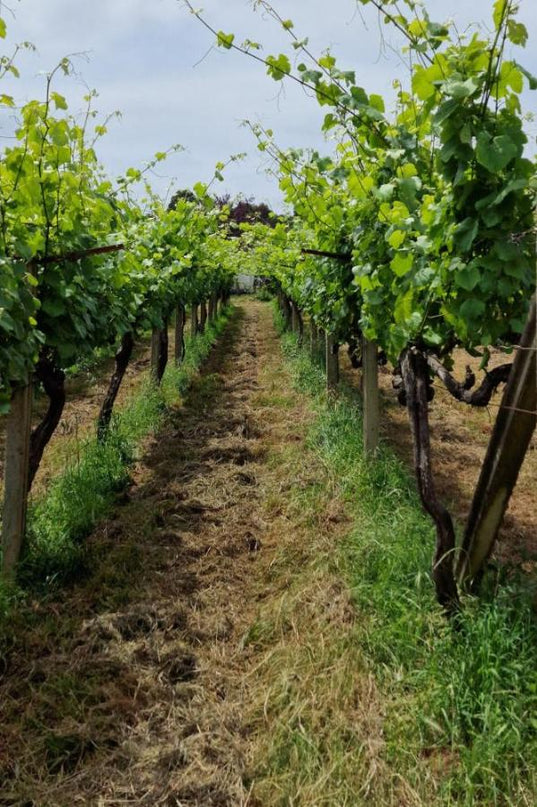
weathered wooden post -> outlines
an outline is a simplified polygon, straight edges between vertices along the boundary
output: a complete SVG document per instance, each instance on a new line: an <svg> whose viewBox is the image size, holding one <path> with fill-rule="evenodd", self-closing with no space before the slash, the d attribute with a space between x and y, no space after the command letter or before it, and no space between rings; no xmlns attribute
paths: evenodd
<svg viewBox="0 0 537 807"><path fill-rule="evenodd" d="M152 330L151 339L151 349L150 370L153 381L157 381L160 349L160 329L154 327Z"/></svg>
<svg viewBox="0 0 537 807"><path fill-rule="evenodd" d="M168 321L164 320L164 328L153 328L151 343L151 374L154 381L159 385L164 374L168 359Z"/></svg>
<svg viewBox="0 0 537 807"><path fill-rule="evenodd" d="M475 492L467 523L459 560L458 571L459 579L467 585L473 581L478 585L483 567L491 553L521 467L537 422L537 363L536 300L533 296L527 323L515 356Z"/></svg>
<svg viewBox="0 0 537 807"><path fill-rule="evenodd" d="M319 346L319 334L318 329L316 325L313 321L310 321L310 351L312 359L316 360L318 352Z"/></svg>
<svg viewBox="0 0 537 807"><path fill-rule="evenodd" d="M378 369L378 352L377 343L369 341L363 336L362 346L363 368L363 430L364 450L366 457L371 458L376 452L378 448L379 432L379 406Z"/></svg>
<svg viewBox="0 0 537 807"><path fill-rule="evenodd" d="M284 329L287 331L292 328L292 310L291 303L289 299L285 293L282 293L282 312L284 323Z"/></svg>
<svg viewBox="0 0 537 807"><path fill-rule="evenodd" d="M198 307L197 303L193 303L191 309L191 337L193 338L197 335L198 331Z"/></svg>
<svg viewBox="0 0 537 807"><path fill-rule="evenodd" d="M185 306L181 303L176 306L175 325L175 332L174 355L175 363L178 367L182 362L184 358L184 331L186 315Z"/></svg>
<svg viewBox="0 0 537 807"><path fill-rule="evenodd" d="M301 346L303 342L303 321L302 317L301 312L297 304L293 301L291 301L291 326L292 330L296 335L299 346Z"/></svg>
<svg viewBox="0 0 537 807"><path fill-rule="evenodd" d="M216 316L215 309L215 301L216 297L214 293L212 293L209 298L209 305L208 316L209 320L211 323L215 320Z"/></svg>
<svg viewBox="0 0 537 807"><path fill-rule="evenodd" d="M335 340L333 334L326 332L326 378L327 390L330 392L334 392L337 388L339 381L339 345Z"/></svg>
<svg viewBox="0 0 537 807"><path fill-rule="evenodd" d="M6 430L3 521L2 526L2 545L3 549L2 570L5 577L12 577L23 547L26 523L27 502L29 483L29 460L33 390L33 385L29 383L14 390L11 401L10 411L7 417Z"/></svg>
<svg viewBox="0 0 537 807"><path fill-rule="evenodd" d="M326 368L326 331L322 328L318 327L318 358L319 362L322 367Z"/></svg>
<svg viewBox="0 0 537 807"><path fill-rule="evenodd" d="M299 318L298 309L294 301L290 301L291 311L291 326L292 332L298 336L300 332Z"/></svg>
<svg viewBox="0 0 537 807"><path fill-rule="evenodd" d="M200 312L199 329L200 333L204 333L207 319L207 306L206 301L207 300L203 299L200 304Z"/></svg>

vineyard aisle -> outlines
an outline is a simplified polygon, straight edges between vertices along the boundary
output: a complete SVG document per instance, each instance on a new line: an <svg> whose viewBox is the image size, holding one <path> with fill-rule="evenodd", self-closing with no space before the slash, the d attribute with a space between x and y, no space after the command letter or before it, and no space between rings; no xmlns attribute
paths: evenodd
<svg viewBox="0 0 537 807"><path fill-rule="evenodd" d="M0 673L0 805L34 804L40 807L83 805L181 805L255 807L283 803L280 788L269 779L273 739L282 729L279 710L272 711L272 699L284 697L287 683L299 682L321 726L334 719L338 731L362 732L364 773L380 764L375 759L382 745L381 719L372 680L360 671L359 659L351 659L356 676L340 680L331 665L330 643L344 641L353 615L343 583L322 559L348 527L343 505L334 494L327 470L307 444L307 430L314 417L307 401L295 391L284 367L270 305L242 300L182 407L175 410L136 468L132 488L90 539L94 568L92 576L55 599L14 615L20 622ZM317 804L314 793L302 793L300 803Z"/></svg>

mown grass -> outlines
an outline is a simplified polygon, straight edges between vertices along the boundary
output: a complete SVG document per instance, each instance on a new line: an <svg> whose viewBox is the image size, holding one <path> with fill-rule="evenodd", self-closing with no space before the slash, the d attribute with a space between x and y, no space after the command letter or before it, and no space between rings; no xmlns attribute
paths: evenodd
<svg viewBox="0 0 537 807"><path fill-rule="evenodd" d="M168 407L178 404L190 385L201 364L225 326L230 314L229 309L213 324L207 324L204 334L185 338L185 359L179 368L169 361L161 386L157 387L147 378L126 405L114 416L107 440L102 443L93 438L81 441L73 447L72 460L65 470L54 478L44 495L31 502L28 513L26 545L15 585L0 582L0 614L8 614L12 602L28 591L43 594L84 573L91 562L84 540L95 525L109 510L130 479L130 467L137 457L144 438L160 429Z"/></svg>
<svg viewBox="0 0 537 807"><path fill-rule="evenodd" d="M285 336L282 345L298 389L310 396L317 416L309 437L310 447L320 455L344 500L353 525L335 560L348 581L357 615L349 636L375 680L383 703L383 740L384 786L369 796L369 803L432 805L534 805L537 801L537 629L531 594L521 581L495 582L481 599L465 598L460 630L454 632L435 603L430 571L435 531L421 510L411 473L385 445L373 464L363 457L360 404L353 391L343 389L336 402L326 400L323 375L291 336ZM302 770L315 766L322 751L314 738L304 742L300 752ZM355 802L334 794L334 804L363 803L357 794ZM272 758L288 764L283 749L274 749ZM404 796L395 796L396 782L404 782ZM317 804L330 804L319 796ZM287 803L306 804L301 799Z"/></svg>

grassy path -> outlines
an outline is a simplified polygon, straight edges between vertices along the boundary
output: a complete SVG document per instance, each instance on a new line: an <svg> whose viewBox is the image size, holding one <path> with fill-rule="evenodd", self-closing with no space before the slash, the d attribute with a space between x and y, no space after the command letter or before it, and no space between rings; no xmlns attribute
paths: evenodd
<svg viewBox="0 0 537 807"><path fill-rule="evenodd" d="M280 785L270 783L271 771L257 775L261 761L270 761L263 748L265 733L281 729L272 723L264 701L274 680L271 658L280 657L279 640L294 647L301 642L299 626L287 620L285 601L292 591L293 578L308 564L319 540L331 543L344 527L344 514L330 498L313 462L304 462L305 436L311 413L297 397L281 365L281 352L268 306L249 302L229 325L181 409L174 411L136 470L135 483L111 517L89 539L95 568L92 577L52 600L17 612L4 643L0 687L2 738L0 745L0 804L71 805L262 805L279 802ZM336 580L313 577L302 608L304 615L328 609L328 621L351 619L348 600ZM278 615L265 624L262 612Z"/></svg>
<svg viewBox="0 0 537 807"><path fill-rule="evenodd" d="M421 512L410 474L387 448L372 466L362 457L359 404L353 392L342 390L338 400L327 403L321 372L285 338L286 362L272 320L271 306L242 300L181 407L173 408L134 471L134 482L88 541L91 575L45 600L21 603L0 630L0 807L118 807L125 804L180 807L531 807L537 793L537 735L534 718L537 701L537 630L532 602L508 585L483 602L467 601L463 629L453 633L434 604L430 576L432 525Z"/></svg>

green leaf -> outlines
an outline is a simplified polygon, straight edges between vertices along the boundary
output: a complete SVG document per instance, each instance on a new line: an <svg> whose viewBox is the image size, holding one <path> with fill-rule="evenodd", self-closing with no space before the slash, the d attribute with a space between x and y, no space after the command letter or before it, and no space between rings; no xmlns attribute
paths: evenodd
<svg viewBox="0 0 537 807"><path fill-rule="evenodd" d="M68 110L68 106L66 100L63 96L56 92L51 92L51 98L55 105L56 109Z"/></svg>
<svg viewBox="0 0 537 807"><path fill-rule="evenodd" d="M224 47L226 49L230 49L232 48L235 37L236 36L232 33L227 34L222 31L218 31L217 36L217 42L218 46Z"/></svg>
<svg viewBox="0 0 537 807"><path fill-rule="evenodd" d="M468 264L458 271L455 276L455 281L458 286L468 291L472 291L478 283L480 279L480 273L478 268L474 265Z"/></svg>
<svg viewBox="0 0 537 807"><path fill-rule="evenodd" d="M461 99L466 98L476 93L479 88L479 84L477 80L473 78L470 78L464 81L456 80L449 80L442 85L442 89L445 95L449 96L454 99Z"/></svg>
<svg viewBox="0 0 537 807"><path fill-rule="evenodd" d="M397 299L394 310L394 321L399 324L400 324L406 321L411 317L413 310L413 290L409 289L406 293Z"/></svg>
<svg viewBox="0 0 537 807"><path fill-rule="evenodd" d="M491 173L495 173L505 168L512 159L516 157L519 152L519 148L508 135L502 135L492 138L487 133L483 132L478 135L477 141L476 156L477 161Z"/></svg>
<svg viewBox="0 0 537 807"><path fill-rule="evenodd" d="M507 25L507 37L512 43L524 47L526 46L528 38L528 32L525 25L512 19L509 19Z"/></svg>
<svg viewBox="0 0 537 807"><path fill-rule="evenodd" d="M396 230L388 237L388 242L394 249L398 249L404 241L406 236L405 232L400 230Z"/></svg>
<svg viewBox="0 0 537 807"><path fill-rule="evenodd" d="M470 320L476 320L483 316L486 309L485 303L481 300L477 298L471 298L464 301L460 308L460 314L463 319L467 321Z"/></svg>
<svg viewBox="0 0 537 807"><path fill-rule="evenodd" d="M407 274L413 266L413 257L412 253L408 253L398 252L392 260L390 264L392 270L396 276L401 277Z"/></svg>
<svg viewBox="0 0 537 807"><path fill-rule="evenodd" d="M280 54L278 57L268 56L266 61L268 66L267 72L274 80L278 81L282 80L285 76L290 74L291 70L291 66L289 58L284 54Z"/></svg>
<svg viewBox="0 0 537 807"><path fill-rule="evenodd" d="M454 235L454 241L456 246L461 252L465 252L469 251L478 232L478 220L468 217L455 228Z"/></svg>
<svg viewBox="0 0 537 807"><path fill-rule="evenodd" d="M506 11L506 7L508 0L495 0L493 7L493 20L496 30L498 30L504 19Z"/></svg>
<svg viewBox="0 0 537 807"><path fill-rule="evenodd" d="M43 312L44 312L52 317L57 317L63 315L66 311L64 303L59 299L50 298L52 299L45 299L42 304L42 308Z"/></svg>
<svg viewBox="0 0 537 807"><path fill-rule="evenodd" d="M514 62L520 71L528 81L529 89L532 90L537 90L537 77L531 73L525 68L517 62Z"/></svg>

